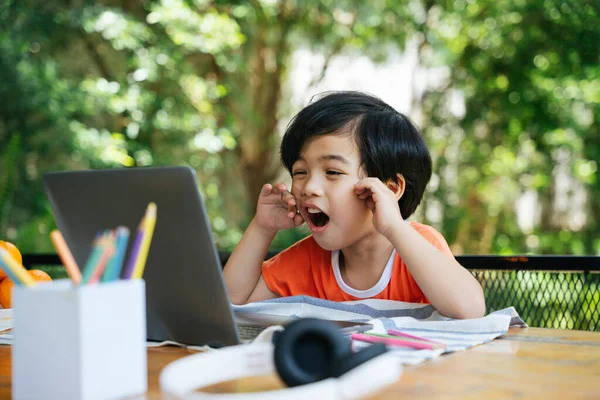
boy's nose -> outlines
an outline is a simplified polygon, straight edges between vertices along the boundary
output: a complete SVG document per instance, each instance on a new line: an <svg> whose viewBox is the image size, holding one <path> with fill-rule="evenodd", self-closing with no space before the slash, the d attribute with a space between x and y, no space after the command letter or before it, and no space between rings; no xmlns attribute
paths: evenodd
<svg viewBox="0 0 600 400"><path fill-rule="evenodd" d="M302 194L307 197L314 196L323 196L324 192L319 182L315 177L311 177L306 181L304 186L302 190Z"/></svg>

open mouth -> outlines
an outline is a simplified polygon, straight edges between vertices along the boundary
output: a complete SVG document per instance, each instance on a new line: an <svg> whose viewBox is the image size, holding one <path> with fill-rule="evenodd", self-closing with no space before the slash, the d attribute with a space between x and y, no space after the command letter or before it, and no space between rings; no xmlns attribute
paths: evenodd
<svg viewBox="0 0 600 400"><path fill-rule="evenodd" d="M310 219L311 224L318 228L323 227L327 225L329 221L329 216L320 210L315 208L308 207L307 210L307 214L309 221Z"/></svg>

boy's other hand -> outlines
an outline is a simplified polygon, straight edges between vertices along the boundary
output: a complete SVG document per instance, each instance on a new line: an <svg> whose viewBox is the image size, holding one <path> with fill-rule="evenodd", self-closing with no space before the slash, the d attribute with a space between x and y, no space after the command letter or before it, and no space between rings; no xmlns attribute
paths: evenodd
<svg viewBox="0 0 600 400"><path fill-rule="evenodd" d="M403 221L398 204L398 200L395 193L389 188L378 178L365 178L354 184L354 191L358 198L364 200L366 205L373 213L373 224L376 230L385 237L392 227Z"/></svg>
<svg viewBox="0 0 600 400"><path fill-rule="evenodd" d="M266 184L262 187L257 204L257 210L255 220L260 228L275 235L279 230L292 228L301 225L304 221L296 209L296 199L287 189L285 183L279 183L274 185Z"/></svg>

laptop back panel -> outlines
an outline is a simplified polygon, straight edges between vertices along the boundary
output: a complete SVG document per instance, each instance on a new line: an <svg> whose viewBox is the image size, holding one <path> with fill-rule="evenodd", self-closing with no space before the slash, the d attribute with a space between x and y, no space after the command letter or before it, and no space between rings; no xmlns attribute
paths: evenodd
<svg viewBox="0 0 600 400"><path fill-rule="evenodd" d="M187 167L154 167L102 170L55 172L45 174L43 180L58 228L64 236L80 268L84 266L97 232L122 226L128 227L131 231L126 262L140 221L150 201L157 203L157 219L144 273L146 284L147 332L149 340L173 340L188 344L214 344L231 345L239 343L232 312L222 277L220 263L214 242L208 216L198 189L194 171Z"/></svg>

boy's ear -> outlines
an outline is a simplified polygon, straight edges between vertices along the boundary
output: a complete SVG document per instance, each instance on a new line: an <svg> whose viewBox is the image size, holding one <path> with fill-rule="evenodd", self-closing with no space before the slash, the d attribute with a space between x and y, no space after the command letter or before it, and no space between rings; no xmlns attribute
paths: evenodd
<svg viewBox="0 0 600 400"><path fill-rule="evenodd" d="M405 179L402 174L397 174L396 179L396 181L391 180L391 179L386 182L386 186L395 194L397 202L403 195L405 190L406 181L405 183Z"/></svg>

